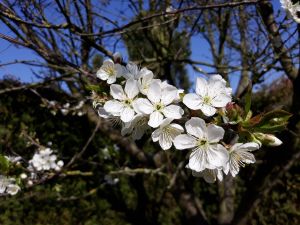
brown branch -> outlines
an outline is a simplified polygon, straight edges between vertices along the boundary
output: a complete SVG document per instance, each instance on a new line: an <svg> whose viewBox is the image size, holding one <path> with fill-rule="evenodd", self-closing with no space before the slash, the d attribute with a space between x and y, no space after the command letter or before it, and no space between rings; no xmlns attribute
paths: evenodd
<svg viewBox="0 0 300 225"><path fill-rule="evenodd" d="M295 80L298 75L298 71L297 70L294 66L290 55L286 50L285 46L280 35L275 19L274 20L273 9L272 4L268 1L261 1L258 5L258 9L265 27L265 28L268 32L269 38L272 44L274 51L275 55L279 55L279 60L284 70L287 75L291 80Z"/></svg>
<svg viewBox="0 0 300 225"><path fill-rule="evenodd" d="M82 157L83 153L84 154L91 142L94 138L96 134L99 129L100 125L100 121L98 121L95 127L95 128L85 144L80 152L76 153L71 159L65 167L67 168L71 166L75 161Z"/></svg>

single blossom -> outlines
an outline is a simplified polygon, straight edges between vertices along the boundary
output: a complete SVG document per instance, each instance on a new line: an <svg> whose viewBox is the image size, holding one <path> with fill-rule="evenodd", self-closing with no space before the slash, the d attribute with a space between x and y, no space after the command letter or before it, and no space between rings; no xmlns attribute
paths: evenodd
<svg viewBox="0 0 300 225"><path fill-rule="evenodd" d="M11 195L16 195L21 189L18 185L14 184L9 184L7 187L6 192Z"/></svg>
<svg viewBox="0 0 300 225"><path fill-rule="evenodd" d="M113 84L110 87L110 93L114 99L114 100L107 101L104 106L104 110L109 113L110 113L115 116L119 115L122 121L125 122L130 122L133 118L135 114L133 107L135 97L137 96L139 92L138 85L137 81L133 79L130 79L126 81L125 87L124 91L121 85Z"/></svg>
<svg viewBox="0 0 300 225"><path fill-rule="evenodd" d="M0 175L0 195L3 195L8 194L13 195L17 194L20 189L20 187L16 184L15 183L16 180L14 178L10 178L2 175Z"/></svg>
<svg viewBox="0 0 300 225"><path fill-rule="evenodd" d="M260 146L256 143L252 142L248 143L244 143L246 144L241 143L237 143L232 146L229 151L229 160L226 165L224 169L225 174L228 174L229 171L234 178L238 173L241 165L243 168L246 164L255 163L255 158L253 154L251 152L258 149L259 147Z"/></svg>
<svg viewBox="0 0 300 225"><path fill-rule="evenodd" d="M150 86L147 95L148 99L142 98L137 99L134 105L137 112L151 116L148 123L151 127L155 128L159 126L162 122L164 118L180 119L184 112L181 107L177 105L171 104L177 96L177 90L170 87L163 88L162 90L160 82L153 82Z"/></svg>
<svg viewBox="0 0 300 225"><path fill-rule="evenodd" d="M126 69L123 75L125 79L133 79L137 80L146 75L148 75L152 73L152 72L145 67L140 70L136 64L132 62L130 62L126 65Z"/></svg>
<svg viewBox="0 0 300 225"><path fill-rule="evenodd" d="M155 142L159 141L159 143L162 149L165 150L170 149L172 146L173 141L175 137L182 133L185 130L179 125L174 123L170 123L174 120L173 119L167 118L168 119L164 119L159 128L155 130L152 134L152 138L153 142Z"/></svg>
<svg viewBox="0 0 300 225"><path fill-rule="evenodd" d="M149 117L148 115L138 114L136 115L135 115L132 121L124 124L122 128L121 133L124 136L130 134L133 140L138 140L142 138L142 137L148 129L150 129L149 125L148 124Z"/></svg>
<svg viewBox="0 0 300 225"><path fill-rule="evenodd" d="M188 121L186 122L185 126L188 134L179 135L175 138L174 142L175 148L180 150L185 149L193 149L190 157L188 166L192 170L199 172L203 171L205 169L214 169L226 166L229 157L228 152L225 147L218 143L222 139L224 135L224 128L211 124L206 127L205 121L199 118L193 117Z"/></svg>
<svg viewBox="0 0 300 225"><path fill-rule="evenodd" d="M231 97L232 89L227 87L226 86L226 81L219 75L212 75L208 81L203 78L198 77L196 84L196 93L190 93L185 95L183 99L183 103L189 108L193 110L200 110L207 116L213 116L216 112L216 108L220 108L225 107L227 103L231 102Z"/></svg>
<svg viewBox="0 0 300 225"><path fill-rule="evenodd" d="M117 78L122 76L124 69L120 64L115 64L112 60L108 59L103 62L103 64L97 72L97 77L101 79L102 80L107 80L107 83L110 84L115 83Z"/></svg>

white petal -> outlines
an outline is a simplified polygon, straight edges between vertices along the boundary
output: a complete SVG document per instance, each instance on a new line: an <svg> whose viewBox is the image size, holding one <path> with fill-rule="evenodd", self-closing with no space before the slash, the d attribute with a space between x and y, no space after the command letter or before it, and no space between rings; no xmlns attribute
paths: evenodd
<svg viewBox="0 0 300 225"><path fill-rule="evenodd" d="M125 127L122 127L121 131L121 135L124 136L131 133L133 129L133 127L131 126L127 126L129 127L123 126Z"/></svg>
<svg viewBox="0 0 300 225"><path fill-rule="evenodd" d="M212 143L219 142L224 136L225 131L224 130L222 127L217 126L213 124L209 124L207 127L207 135L208 141Z"/></svg>
<svg viewBox="0 0 300 225"><path fill-rule="evenodd" d="M188 93L190 94L186 94L183 98L183 103L189 108L193 110L197 110L201 108L201 105L203 101L202 100L197 94L193 93Z"/></svg>
<svg viewBox="0 0 300 225"><path fill-rule="evenodd" d="M158 141L161 134L161 129L156 129L153 133L152 131L152 135L151 135L153 142L157 142Z"/></svg>
<svg viewBox="0 0 300 225"><path fill-rule="evenodd" d="M160 126L160 128L162 128L170 124L173 120L173 118L165 118L162 122Z"/></svg>
<svg viewBox="0 0 300 225"><path fill-rule="evenodd" d="M210 167L214 168L219 167L225 167L229 159L229 155L227 150L226 149L226 148L219 144L214 144L216 145L209 145L208 149L206 150L207 154L207 161Z"/></svg>
<svg viewBox="0 0 300 225"><path fill-rule="evenodd" d="M125 107L120 114L120 118L123 122L127 123L125 122L130 122L134 117L134 110L129 107Z"/></svg>
<svg viewBox="0 0 300 225"><path fill-rule="evenodd" d="M98 110L98 115L103 118L108 118L112 115L106 111L103 107L99 107Z"/></svg>
<svg viewBox="0 0 300 225"><path fill-rule="evenodd" d="M103 80L107 80L109 76L103 69L99 69L97 72L97 74L96 74L99 79Z"/></svg>
<svg viewBox="0 0 300 225"><path fill-rule="evenodd" d="M110 76L107 80L108 85L109 84L111 84L115 83L116 79L116 76Z"/></svg>
<svg viewBox="0 0 300 225"><path fill-rule="evenodd" d="M124 74L126 69L124 68L125 67L119 64L115 64L116 73L116 77L120 77Z"/></svg>
<svg viewBox="0 0 300 225"><path fill-rule="evenodd" d="M138 79L137 75L138 75L139 70L136 64L132 62L129 62L126 66L127 72L125 75L124 73L124 77L127 79Z"/></svg>
<svg viewBox="0 0 300 225"><path fill-rule="evenodd" d="M119 113L123 110L124 106L121 102L115 100L112 100L108 101L105 103L103 109L104 107L104 110L110 113Z"/></svg>
<svg viewBox="0 0 300 225"><path fill-rule="evenodd" d="M250 143L246 143L239 146L238 149L242 149L248 151L253 151L259 149L259 145L257 143L253 142L248 142Z"/></svg>
<svg viewBox="0 0 300 225"><path fill-rule="evenodd" d="M256 162L255 157L252 153L245 151L239 151L238 153L242 162L249 164L254 163Z"/></svg>
<svg viewBox="0 0 300 225"><path fill-rule="evenodd" d="M169 125L174 129L175 129L180 133L184 132L184 128L181 126L177 124L172 123L172 124Z"/></svg>
<svg viewBox="0 0 300 225"><path fill-rule="evenodd" d="M161 98L161 88L159 84L160 83L154 82L150 85L147 96L149 100L153 103L159 103Z"/></svg>
<svg viewBox="0 0 300 225"><path fill-rule="evenodd" d="M162 110L163 113L167 118L180 119L184 113L183 109L179 106L175 105L170 105L166 107Z"/></svg>
<svg viewBox="0 0 300 225"><path fill-rule="evenodd" d="M127 95L129 99L133 99L139 92L138 83L137 81L132 79L128 79L125 86L125 92Z"/></svg>
<svg viewBox="0 0 300 225"><path fill-rule="evenodd" d="M177 96L178 91L177 88L176 88L172 86L167 86L169 87L164 88L161 95L161 101L164 105L168 105L172 103Z"/></svg>
<svg viewBox="0 0 300 225"><path fill-rule="evenodd" d="M145 67L141 69L140 74L141 78L142 78L144 83L149 83L153 78L153 72L149 70Z"/></svg>
<svg viewBox="0 0 300 225"><path fill-rule="evenodd" d="M156 111L155 111L150 114L150 118L148 124L150 126L154 128L159 127L163 120L163 116L160 112Z"/></svg>
<svg viewBox="0 0 300 225"><path fill-rule="evenodd" d="M104 59L103 66L109 67L113 67L114 66L114 62L110 59L106 59L105 61Z"/></svg>
<svg viewBox="0 0 300 225"><path fill-rule="evenodd" d="M202 104L201 106L200 104L200 108L204 115L208 116L212 116L216 113L216 109L215 108L211 106L206 104Z"/></svg>
<svg viewBox="0 0 300 225"><path fill-rule="evenodd" d="M134 108L137 113L147 114L151 114L152 113L154 109L153 106L148 99L143 98L139 98L135 100L132 104Z"/></svg>
<svg viewBox="0 0 300 225"><path fill-rule="evenodd" d="M192 171L192 175L197 177L201 177L208 183L214 183L216 180L217 169L212 170L210 169L206 169L200 172Z"/></svg>
<svg viewBox="0 0 300 225"><path fill-rule="evenodd" d="M200 148L198 148L192 152L190 156L189 163L189 168L196 171L197 172L203 171L206 167L207 168L206 156L205 151L207 150Z"/></svg>
<svg viewBox="0 0 300 225"><path fill-rule="evenodd" d="M198 77L197 76L196 87L196 92L199 96L203 97L207 95L208 91L208 86L207 82L204 78Z"/></svg>
<svg viewBox="0 0 300 225"><path fill-rule="evenodd" d="M146 131L147 129L148 131L149 127L146 123L145 125L140 125L136 127L135 128L132 133L132 136L133 140L137 140L141 139L144 134Z"/></svg>
<svg viewBox="0 0 300 225"><path fill-rule="evenodd" d="M167 134L163 135L160 135L159 139L159 143L161 147L163 150L167 150L171 148L172 146L172 137Z"/></svg>
<svg viewBox="0 0 300 225"><path fill-rule="evenodd" d="M214 74L216 75L210 75L208 82L208 84L212 85L216 83L216 82L220 82L223 84L221 85L226 85L226 80L222 78L222 76L218 74Z"/></svg>
<svg viewBox="0 0 300 225"><path fill-rule="evenodd" d="M186 134L181 134L183 135L178 135L174 140L173 142L176 149L180 150L193 148L194 147L196 146L196 140L195 138L191 136Z"/></svg>
<svg viewBox="0 0 300 225"><path fill-rule="evenodd" d="M187 132L188 133L198 138L206 138L206 134L207 130L205 122L203 119L195 117L193 117L188 121L187 121L185 125Z"/></svg>
<svg viewBox="0 0 300 225"><path fill-rule="evenodd" d="M125 100L126 98L126 96L121 85L116 84L112 84L110 87L110 92L111 96L115 99L121 100Z"/></svg>
<svg viewBox="0 0 300 225"><path fill-rule="evenodd" d="M216 169L217 171L216 170L217 174L217 177L219 181L222 181L223 179L223 175L222 170Z"/></svg>
<svg viewBox="0 0 300 225"><path fill-rule="evenodd" d="M229 171L230 167L230 157L229 160L223 168L224 173L227 175Z"/></svg>
<svg viewBox="0 0 300 225"><path fill-rule="evenodd" d="M225 107L230 101L231 103L232 98L231 100L231 96L226 95L222 94L219 94L219 95L212 98L211 102L212 106L217 107Z"/></svg>

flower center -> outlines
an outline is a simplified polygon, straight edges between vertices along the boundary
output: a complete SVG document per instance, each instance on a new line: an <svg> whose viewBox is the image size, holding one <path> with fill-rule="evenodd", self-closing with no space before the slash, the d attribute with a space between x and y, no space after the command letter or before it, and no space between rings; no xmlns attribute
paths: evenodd
<svg viewBox="0 0 300 225"><path fill-rule="evenodd" d="M132 100L131 99L127 99L123 101L124 104L130 106L132 102Z"/></svg>
<svg viewBox="0 0 300 225"><path fill-rule="evenodd" d="M202 147L208 144L208 141L204 139L198 139L197 144L199 147Z"/></svg>
<svg viewBox="0 0 300 225"><path fill-rule="evenodd" d="M203 98L203 102L206 104L210 104L211 100L210 96L206 96Z"/></svg>
<svg viewBox="0 0 300 225"><path fill-rule="evenodd" d="M106 73L110 76L113 76L115 73L115 71L113 67L110 66L105 68Z"/></svg>
<svg viewBox="0 0 300 225"><path fill-rule="evenodd" d="M160 103L158 103L155 105L155 109L158 111L162 110L164 107L164 105Z"/></svg>

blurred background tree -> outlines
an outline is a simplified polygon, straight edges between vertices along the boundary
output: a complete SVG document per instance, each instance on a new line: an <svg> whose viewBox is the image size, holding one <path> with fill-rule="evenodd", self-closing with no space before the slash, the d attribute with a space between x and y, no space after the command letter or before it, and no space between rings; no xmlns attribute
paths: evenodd
<svg viewBox="0 0 300 225"><path fill-rule="evenodd" d="M0 84L0 153L8 155L19 154L30 158L35 149L28 141L28 136L37 139L44 145L56 150L67 166L63 172L45 180L41 184L26 188L15 197L4 197L0 203L0 224L7 224L171 224L299 224L300 169L299 160L300 111L299 40L300 27L282 12L275 12L271 1L197 1L193 0L177 1L142 0L118 1L66 0L44 1L29 0L17 1L3 0L0 4L1 27L6 27L0 32L1 42L29 49L39 56L39 60L28 60L5 62L0 67L19 63L38 68L38 83L23 83L10 76L3 77ZM246 166L234 180L230 177L216 184L207 184L200 178L195 178L185 168L187 152L163 151L146 137L135 143L121 136L119 131L106 121L99 118L91 103L91 89L96 86L103 96L108 90L107 85L96 78L95 73L105 58L113 58L113 52L118 51L120 44L126 49L122 52L126 61L131 60L154 71L158 77L186 90L192 89L191 72L203 77L217 72L228 80L238 80L235 96L235 102L243 103L248 92L253 88L252 105L254 114L280 107L294 114L287 129L278 135L285 144L272 149L264 148L256 153L257 164ZM203 44L207 60L192 59L191 39L195 36ZM122 4L124 8L117 12L112 11L112 4ZM276 74L278 78L268 79L272 74Z"/></svg>

